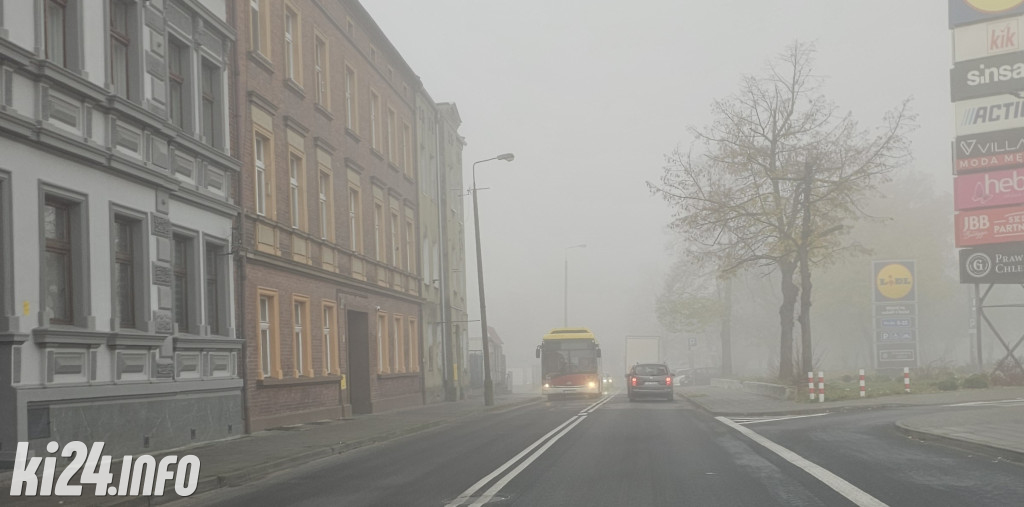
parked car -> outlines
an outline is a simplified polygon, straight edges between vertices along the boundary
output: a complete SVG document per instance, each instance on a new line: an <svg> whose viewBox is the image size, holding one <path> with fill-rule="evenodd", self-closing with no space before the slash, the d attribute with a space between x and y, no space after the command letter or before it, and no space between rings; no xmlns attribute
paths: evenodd
<svg viewBox="0 0 1024 507"><path fill-rule="evenodd" d="M674 378L667 365L654 363L635 364L627 376L627 392L630 402L642 397L657 397L672 401L674 397Z"/></svg>
<svg viewBox="0 0 1024 507"><path fill-rule="evenodd" d="M693 382L693 373L691 369L680 369L673 374L675 375L674 382L676 386L680 386L691 385Z"/></svg>

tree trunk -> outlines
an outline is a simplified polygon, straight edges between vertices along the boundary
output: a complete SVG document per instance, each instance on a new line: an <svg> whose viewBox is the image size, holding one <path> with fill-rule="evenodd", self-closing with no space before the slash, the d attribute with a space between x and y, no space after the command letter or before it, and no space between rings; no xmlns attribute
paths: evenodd
<svg viewBox="0 0 1024 507"><path fill-rule="evenodd" d="M789 259L779 260L779 267L781 275L781 288L783 299L779 310L781 331L780 336L779 381L787 386L794 380L793 347L794 314L799 287L792 282L797 266L795 261Z"/></svg>
<svg viewBox="0 0 1024 507"><path fill-rule="evenodd" d="M797 249L801 284L800 293L800 307L799 320L801 335L801 354L802 372L810 372L814 369L812 349L810 321L811 295L812 286L809 262L809 252L811 237L811 207L810 200L812 171L813 165L808 162L805 166L805 175L802 192L802 219L799 244Z"/></svg>
<svg viewBox="0 0 1024 507"><path fill-rule="evenodd" d="M722 351L722 359L721 372L723 376L728 377L732 375L733 371L732 365L731 344L732 282L732 278L727 278L722 281L723 314L722 318L720 335Z"/></svg>

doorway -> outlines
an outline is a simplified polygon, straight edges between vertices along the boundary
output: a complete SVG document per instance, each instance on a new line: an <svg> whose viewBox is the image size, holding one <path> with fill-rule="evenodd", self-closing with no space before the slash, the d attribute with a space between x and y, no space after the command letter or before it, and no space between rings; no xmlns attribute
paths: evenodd
<svg viewBox="0 0 1024 507"><path fill-rule="evenodd" d="M349 385L352 410L354 414L365 414L372 413L372 407L370 373L370 337L367 313L348 310L347 315L347 335L349 339Z"/></svg>

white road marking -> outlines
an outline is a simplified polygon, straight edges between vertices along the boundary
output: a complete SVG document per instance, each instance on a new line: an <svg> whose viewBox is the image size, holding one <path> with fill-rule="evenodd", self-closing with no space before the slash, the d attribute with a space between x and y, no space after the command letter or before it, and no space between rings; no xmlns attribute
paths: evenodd
<svg viewBox="0 0 1024 507"><path fill-rule="evenodd" d="M1011 399L992 401L979 401L945 405L943 406L949 407L972 406L1017 406L1024 405L1024 399L1017 398L1019 399Z"/></svg>
<svg viewBox="0 0 1024 507"><path fill-rule="evenodd" d="M836 475L789 450L758 434L750 429L719 415L716 419L729 426L798 467L802 469L845 497L858 506L884 507L887 505Z"/></svg>
<svg viewBox="0 0 1024 507"><path fill-rule="evenodd" d="M757 423L777 421L818 416L828 415L828 413L818 413L814 414L795 415L785 416L771 416L749 417L730 417L729 419L740 424L753 424Z"/></svg>
<svg viewBox="0 0 1024 507"><path fill-rule="evenodd" d="M511 480L541 455L555 442L584 420L588 414L610 400L612 396L606 396L583 410L543 436L525 449L492 472L477 482L457 497L449 502L445 507L456 507L473 500L471 507L483 505L490 500ZM474 498L475 493L518 462L529 454L518 466L499 480L490 488L478 497Z"/></svg>

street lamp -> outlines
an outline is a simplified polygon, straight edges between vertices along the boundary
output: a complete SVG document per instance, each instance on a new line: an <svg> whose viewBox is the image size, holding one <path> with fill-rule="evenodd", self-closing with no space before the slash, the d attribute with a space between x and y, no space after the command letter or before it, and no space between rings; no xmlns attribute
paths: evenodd
<svg viewBox="0 0 1024 507"><path fill-rule="evenodd" d="M513 161L515 156L511 153L505 153L495 157L474 162L472 168L473 188L472 186L474 222L476 241L476 255L478 276L480 311L480 317L482 332L482 344L484 379L484 402L487 407L493 405L493 385L490 373L489 354L489 343L486 315L485 295L481 251L481 246L479 222L477 199L477 187L475 177L475 168L477 164L494 160Z"/></svg>
<svg viewBox="0 0 1024 507"><path fill-rule="evenodd" d="M587 244L580 244L571 246L565 248L564 252L565 256L564 283L564 314L563 327L568 327L567 323L568 309L568 263L567 256L568 250L576 248L585 248Z"/></svg>

